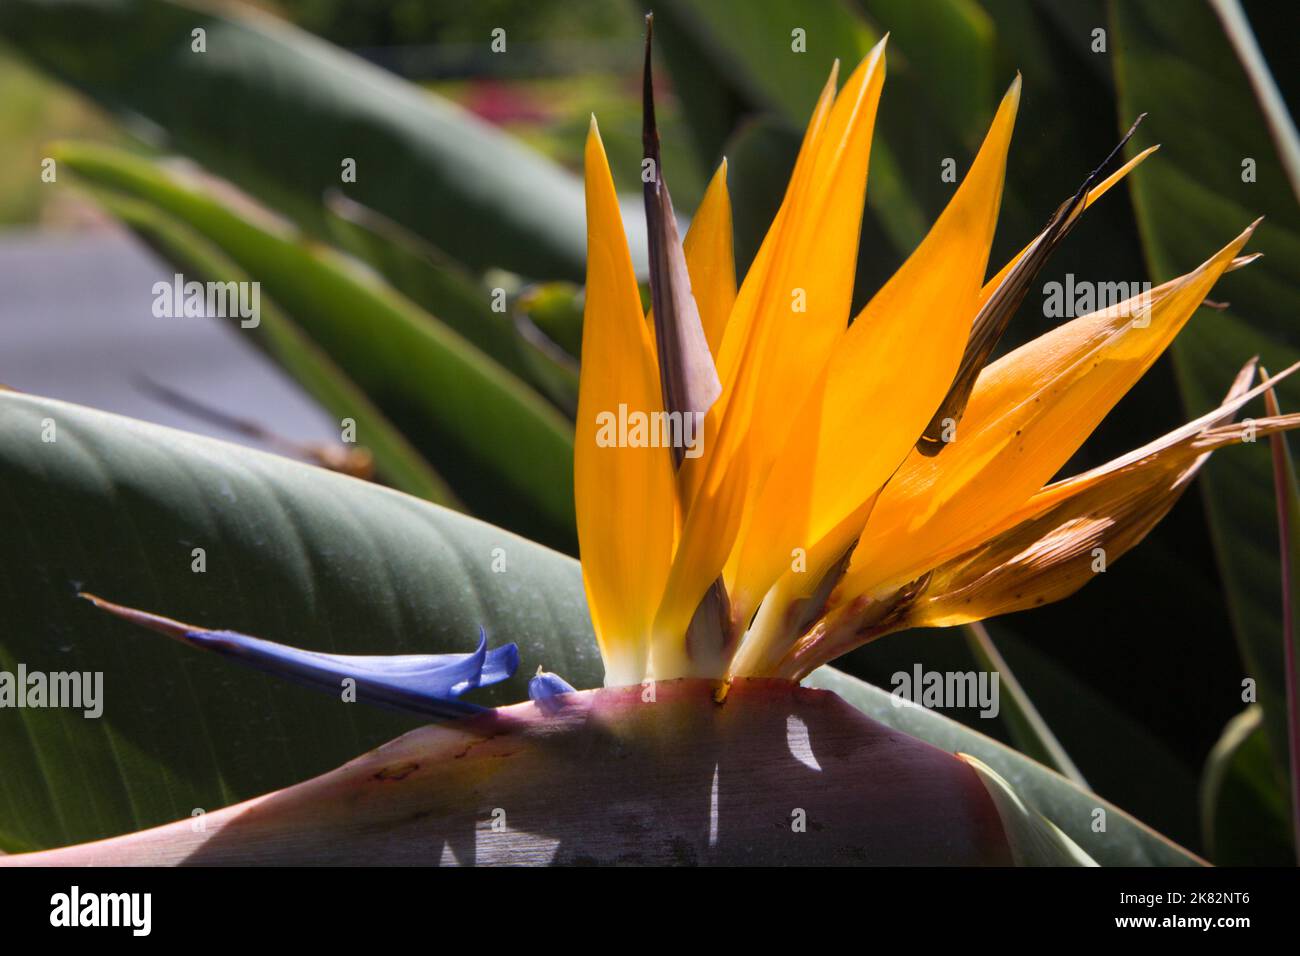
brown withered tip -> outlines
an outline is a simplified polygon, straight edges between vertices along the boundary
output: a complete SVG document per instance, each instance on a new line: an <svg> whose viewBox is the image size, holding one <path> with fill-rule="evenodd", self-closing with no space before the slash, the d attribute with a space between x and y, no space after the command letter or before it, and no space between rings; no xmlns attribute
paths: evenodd
<svg viewBox="0 0 1300 956"><path fill-rule="evenodd" d="M349 448L344 446L327 443L311 443L303 446L303 451L321 467L352 477L369 481L375 478L375 462L373 453L369 449L362 447Z"/></svg>
<svg viewBox="0 0 1300 956"><path fill-rule="evenodd" d="M150 629L189 644L188 633L198 629L192 626L164 617L114 603L89 592L80 591L76 596L89 602L99 609L127 621Z"/></svg>
<svg viewBox="0 0 1300 956"><path fill-rule="evenodd" d="M83 591L79 591L76 596L86 601L103 610L107 610L111 611L118 610L122 610L121 606L112 603L92 593Z"/></svg>
<svg viewBox="0 0 1300 956"><path fill-rule="evenodd" d="M1100 164L1088 176L1073 199L1074 202L1081 202L1085 200L1088 193L1096 182L1100 180L1103 171L1112 164L1135 134L1139 126L1147 116L1148 112L1142 112L1136 118L1118 143Z"/></svg>
<svg viewBox="0 0 1300 956"><path fill-rule="evenodd" d="M1016 263L976 316L961 362L947 393L914 447L919 454L931 458L938 456L948 444L942 438L945 422L960 423L978 377L1027 294L1029 285L1039 273L1050 255L1075 226L1093 187L1122 152L1148 113L1139 114L1119 142L1083 181L1076 193L1058 207L1025 256Z"/></svg>

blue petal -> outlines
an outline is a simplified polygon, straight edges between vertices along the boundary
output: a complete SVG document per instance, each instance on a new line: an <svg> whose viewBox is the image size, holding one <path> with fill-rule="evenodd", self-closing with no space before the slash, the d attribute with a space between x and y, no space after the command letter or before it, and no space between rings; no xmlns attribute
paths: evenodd
<svg viewBox="0 0 1300 956"><path fill-rule="evenodd" d="M544 672L539 668L538 672L529 682L528 690L529 696L545 713L552 714L563 708L563 702L556 699L558 695L568 694L576 692L574 687L558 675L550 672Z"/></svg>
<svg viewBox="0 0 1300 956"><path fill-rule="evenodd" d="M425 716L457 717L482 711L481 707L456 699L468 690L501 682L514 675L518 665L518 648L513 642L488 651L486 633L480 628L478 647L472 653L427 655L343 655L303 650L232 631L199 628L85 595L98 606L118 616L153 629L188 644L232 657L247 666L340 696L345 678L355 680L356 700Z"/></svg>

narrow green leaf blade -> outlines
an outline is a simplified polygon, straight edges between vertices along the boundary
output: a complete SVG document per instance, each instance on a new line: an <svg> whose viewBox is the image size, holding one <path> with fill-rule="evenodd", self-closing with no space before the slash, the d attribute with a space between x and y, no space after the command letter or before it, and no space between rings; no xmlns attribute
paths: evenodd
<svg viewBox="0 0 1300 956"><path fill-rule="evenodd" d="M1208 857L1218 866L1289 866L1294 860L1289 833L1286 785L1274 762L1263 726L1262 713L1258 705L1252 705L1228 723L1207 759L1200 790L1202 830Z"/></svg>
<svg viewBox="0 0 1300 956"><path fill-rule="evenodd" d="M377 477L394 488L449 507L462 507L445 480L420 455L372 402L273 302L263 300L258 328L245 330L253 342L292 375L312 397L339 419L353 418L362 444L374 455ZM129 226L141 239L185 274L198 281L245 282L249 276L227 257L178 222L145 203L100 189L95 199Z"/></svg>
<svg viewBox="0 0 1300 956"><path fill-rule="evenodd" d="M1018 749L1028 756L1054 769L1079 786L1087 788L1087 782L1064 748L1045 722L993 641L986 627L979 621L962 627L967 645L975 659L984 671L999 674L999 687L1004 695L1001 700L1001 714Z"/></svg>
<svg viewBox="0 0 1300 956"><path fill-rule="evenodd" d="M1282 635L1286 702L1288 745L1286 765L1289 769L1291 805L1291 830L1293 842L1300 846L1300 669L1300 621L1296 620L1300 606L1300 495L1294 462L1284 433L1276 433L1270 437L1273 460L1281 570L1283 621ZM1265 393L1265 407L1270 416L1281 414L1274 389ZM1260 374L1267 375L1261 367Z"/></svg>
<svg viewBox="0 0 1300 956"><path fill-rule="evenodd" d="M470 273L419 236L378 213L335 192L326 201L330 231L340 246L377 270L394 289L437 318L514 374L527 378L531 370L520 354L520 344L505 311L492 310L492 292Z"/></svg>
<svg viewBox="0 0 1300 956"><path fill-rule="evenodd" d="M243 268L359 386L448 480L459 497L476 513L558 547L573 548L572 429L567 420L534 390L441 323L337 253L304 240L291 230L261 223L235 212L209 191L139 157L104 147L64 144L52 149L61 164L96 186L115 190L149 203L189 225Z"/></svg>

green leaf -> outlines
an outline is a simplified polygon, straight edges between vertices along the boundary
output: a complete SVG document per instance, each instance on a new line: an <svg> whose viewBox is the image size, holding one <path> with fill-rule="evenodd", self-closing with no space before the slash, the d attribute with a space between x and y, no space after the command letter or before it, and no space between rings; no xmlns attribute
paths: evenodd
<svg viewBox="0 0 1300 956"><path fill-rule="evenodd" d="M670 12L671 21L712 54L712 66L750 103L776 112L803 128L836 58L840 58L845 77L881 38L848 3L838 0L814 0L801 6L797 13L781 0L726 0L705 4L668 0L659 6ZM690 113L689 101L684 96L683 107ZM801 40L805 51L794 49Z"/></svg>
<svg viewBox="0 0 1300 956"><path fill-rule="evenodd" d="M1300 135L1265 59L1239 0L1209 0L1224 29L1253 88L1294 194L1300 199Z"/></svg>
<svg viewBox="0 0 1300 956"><path fill-rule="evenodd" d="M1286 866L1294 864L1289 831L1286 786L1270 753L1260 708L1253 704L1230 721L1208 757L1201 785L1202 829L1208 856L1217 866Z"/></svg>
<svg viewBox="0 0 1300 956"><path fill-rule="evenodd" d="M54 708L8 710L0 731L0 846L10 849L59 845L138 829L225 805L321 774L413 725L408 719L336 700L233 666L108 617L75 596L79 589L202 625L226 627L304 648L345 653L457 652L472 649L481 624L494 644L517 641L523 663L515 681L469 695L482 704L523 700L528 676L541 664L581 687L601 684L603 672L591 631L577 563L513 534L392 490L264 453L60 402L0 391L0 597L6 612L0 634L0 669L103 672L104 714L99 720ZM194 548L204 548L205 572L193 572Z"/></svg>
<svg viewBox="0 0 1300 956"><path fill-rule="evenodd" d="M966 763L974 769L997 807L1010 847L1014 861L1019 866L1095 866L1098 865L1057 827L1039 813L1026 805L1000 775L977 759L963 754Z"/></svg>
<svg viewBox="0 0 1300 956"><path fill-rule="evenodd" d="M529 276L581 278L586 260L582 184L551 161L452 104L276 19L234 8L198 8L180 0L9 0L0 7L0 33L36 64L122 116L139 132L191 157L276 208L323 233L320 203L325 190L342 186L352 198L402 224L476 271L496 265ZM356 160L356 182L342 184L343 160ZM192 30L205 30L206 53L192 52ZM631 239L638 260L644 258L643 232Z"/></svg>
<svg viewBox="0 0 1300 956"><path fill-rule="evenodd" d="M581 357L584 309L583 288L567 282L551 282L527 287L517 299L517 311L524 313L533 325L566 354L576 361Z"/></svg>
<svg viewBox="0 0 1300 956"><path fill-rule="evenodd" d="M449 507L462 507L444 479L422 457L370 401L367 397L273 302L261 300L258 327L244 330L255 344L286 369L321 405L339 419L354 418L359 436L364 436L364 446L374 457L377 477L392 487ZM99 189L95 198L133 230L138 237L182 272L199 281L248 282L248 274L190 230L147 204Z"/></svg>
<svg viewBox="0 0 1300 956"><path fill-rule="evenodd" d="M522 291L515 301L513 313L516 331L524 351L525 360L532 370L531 379L563 410L571 416L576 415L579 391L579 363L583 320L582 289L569 283L553 282L530 287Z"/></svg>
<svg viewBox="0 0 1300 956"><path fill-rule="evenodd" d="M555 546L573 548L572 430L568 421L536 392L452 331L347 259L276 224L264 224L227 207L215 193L138 157L104 147L64 144L51 149L59 163L95 185L140 199L181 220L223 251L256 281L372 400L450 483L457 494L475 513Z"/></svg>
<svg viewBox="0 0 1300 956"><path fill-rule="evenodd" d="M377 270L394 289L422 308L514 374L527 378L532 370L521 354L520 342L505 312L492 311L490 291L473 275L416 234L337 192L328 195L326 204L331 231L339 245Z"/></svg>
<svg viewBox="0 0 1300 956"><path fill-rule="evenodd" d="M1003 778L1027 806L1048 819L1093 859L1105 866L1186 866L1203 864L1199 858L1173 843L1107 801L1019 753L956 722L924 708L900 705L892 694L833 669L821 668L806 680L811 686L832 690L859 709L878 720L950 752L966 754L983 762ZM1093 829L1103 821L1106 829L1100 833Z"/></svg>
<svg viewBox="0 0 1300 956"><path fill-rule="evenodd" d="M1265 253L1260 261L1223 279L1213 296L1231 304L1225 312L1201 311L1173 344L1174 365L1185 408L1192 413L1212 405L1231 366L1256 353L1270 367L1284 367L1300 358L1293 331L1300 304L1300 210L1249 80L1208 4L1173 5L1135 0L1111 5L1113 57L1122 117L1149 112L1131 151L1159 141L1163 149L1129 177L1151 279L1160 281L1196 265L1259 215L1266 216L1247 250ZM1262 447L1216 457L1205 467L1202 481L1228 605L1246 671L1225 683L1224 694L1240 694L1242 678L1254 679L1267 733L1280 764L1286 753L1285 707L1275 524L1269 457ZM1300 407L1300 385L1286 382L1280 390L1284 407Z"/></svg>

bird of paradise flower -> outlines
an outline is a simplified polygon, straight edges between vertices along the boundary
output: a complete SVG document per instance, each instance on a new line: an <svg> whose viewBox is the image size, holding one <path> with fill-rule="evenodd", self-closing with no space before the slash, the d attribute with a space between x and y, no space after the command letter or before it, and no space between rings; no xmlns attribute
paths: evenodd
<svg viewBox="0 0 1300 956"><path fill-rule="evenodd" d="M886 37L869 53L837 94L834 68L809 122L784 200L742 284L735 281L725 161L713 179L681 247L650 126L646 149L656 174L646 188L652 239L652 319L643 315L609 168L594 117L586 146L589 257L576 458L577 517L585 585L610 684L684 676L803 678L817 667L870 640L906 627L955 625L1059 600L1092 579L1099 559L1113 561L1139 542L1172 505L1214 448L1297 425L1294 414L1234 425L1233 413L1268 386L1249 387L1255 360L1242 369L1220 407L1128 455L1079 476L1051 481L1115 404L1160 356L1221 276L1252 261L1241 253L1257 224L1251 224L1195 270L1131 299L1063 324L990 363L993 348L1040 268L1088 207L1156 149L1146 149L1106 178L1095 172L1018 255L985 281L1021 84L1013 81L964 180L917 250L849 322L873 123L884 80ZM593 438L600 410L620 407L703 417L702 453L675 457L658 447L607 448Z"/></svg>
<svg viewBox="0 0 1300 956"><path fill-rule="evenodd" d="M1013 81L967 174L919 247L855 317L850 310L874 119L884 83L886 38L870 51L838 91L836 63L814 108L782 204L743 282L736 279L726 161L718 168L682 242L658 151L647 34L645 81L645 206L650 238L650 313L644 312L611 173L594 116L585 147L588 261L575 463L575 493L583 581L609 687L703 677L716 701L763 699L773 682L789 686L856 646L906 627L958 625L1066 598L1141 540L1172 506L1214 449L1300 426L1300 413L1235 422L1235 413L1300 365L1251 387L1257 360L1245 362L1218 408L1113 461L1070 478L1052 480L1116 403L1158 359L1224 273L1247 266L1252 223L1194 270L1133 298L1069 321L993 361L997 343L1045 262L1090 206L1156 150L1153 146L1106 174L1128 135L1018 255L985 280L1021 83ZM461 655L353 657L303 651L237 633L197 627L87 596L103 609L188 643L332 692L350 678L359 700L442 718L476 713L460 694L512 676L519 659L513 645ZM577 709L623 714L617 720L700 729L687 693L657 716L626 717L627 694ZM571 687L558 675L539 673L529 684L543 721L564 714ZM607 440L614 413L678 425L676 443L648 433ZM384 748L374 779L403 779L421 766L414 760L393 771ZM369 762L336 771L369 781ZM913 755L940 779L944 772L929 754ZM988 838L973 810L973 843ZM701 425L688 450L683 422Z"/></svg>

